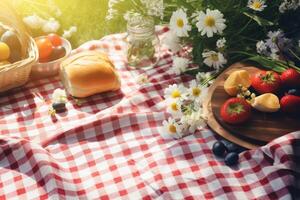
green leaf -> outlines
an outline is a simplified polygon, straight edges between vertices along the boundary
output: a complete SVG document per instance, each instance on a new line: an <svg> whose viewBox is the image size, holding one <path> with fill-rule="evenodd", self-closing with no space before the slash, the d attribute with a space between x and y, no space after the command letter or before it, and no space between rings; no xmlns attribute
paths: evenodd
<svg viewBox="0 0 300 200"><path fill-rule="evenodd" d="M268 59L261 56L257 56L259 55L255 56L254 56L247 59L248 60L253 61L258 63L263 67L280 73L284 71L287 67L273 60Z"/></svg>
<svg viewBox="0 0 300 200"><path fill-rule="evenodd" d="M257 22L260 26L273 26L274 24L274 23L270 21L260 17L256 15L245 12L243 12L243 14Z"/></svg>

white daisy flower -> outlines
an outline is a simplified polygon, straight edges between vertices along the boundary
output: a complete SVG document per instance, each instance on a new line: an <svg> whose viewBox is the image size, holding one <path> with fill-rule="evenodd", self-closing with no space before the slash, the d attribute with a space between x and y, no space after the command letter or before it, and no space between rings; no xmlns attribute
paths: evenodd
<svg viewBox="0 0 300 200"><path fill-rule="evenodd" d="M46 33L56 33L60 27L60 23L56 20L53 18L51 18L47 21L46 21L42 28L42 30Z"/></svg>
<svg viewBox="0 0 300 200"><path fill-rule="evenodd" d="M77 27L75 26L71 26L68 30L64 30L64 32L62 36L63 37L67 39L72 37L73 34L77 32Z"/></svg>
<svg viewBox="0 0 300 200"><path fill-rule="evenodd" d="M256 11L263 11L266 6L267 8L267 5L265 5L265 1L263 0L249 0L248 3L248 7Z"/></svg>
<svg viewBox="0 0 300 200"><path fill-rule="evenodd" d="M164 11L164 7L163 0L150 0L152 1L146 0L141 0L141 1L145 6L147 10L147 14L150 16L156 16L162 18L163 18Z"/></svg>
<svg viewBox="0 0 300 200"><path fill-rule="evenodd" d="M216 45L218 49L220 49L224 48L226 43L226 39L224 38L220 38L222 39L217 40Z"/></svg>
<svg viewBox="0 0 300 200"><path fill-rule="evenodd" d="M294 10L298 9L298 8L300 5L300 1L298 0L284 0L279 7L279 11L282 13L286 13L285 12L290 10Z"/></svg>
<svg viewBox="0 0 300 200"><path fill-rule="evenodd" d="M182 116L181 123L184 125L189 127L189 131L190 133L194 133L196 130L205 128L207 125L203 115L203 110L201 108L198 110L193 112L189 115L185 115L183 118Z"/></svg>
<svg viewBox="0 0 300 200"><path fill-rule="evenodd" d="M181 73L185 72L188 66L189 62L189 60L185 58L181 57L174 56L173 59L173 68L172 66L171 71L175 73L176 75L180 75Z"/></svg>
<svg viewBox="0 0 300 200"><path fill-rule="evenodd" d="M267 51L267 46L265 42L264 41L260 41L256 43L257 52L261 54L265 54Z"/></svg>
<svg viewBox="0 0 300 200"><path fill-rule="evenodd" d="M167 101L167 106L168 104L167 111L167 112L171 114L173 118L177 119L182 117L183 115L181 108L182 104L181 101L175 100L169 101L171 100Z"/></svg>
<svg viewBox="0 0 300 200"><path fill-rule="evenodd" d="M65 91L65 90L58 88L59 89L55 89L52 95L52 102L55 103L66 103L67 101L67 95Z"/></svg>
<svg viewBox="0 0 300 200"><path fill-rule="evenodd" d="M212 67L217 70L220 70L221 67L223 67L223 65L227 63L227 60L225 59L223 54L219 52L211 51L206 51L208 52L203 52L202 54L203 58L205 58L203 62L207 65L207 66Z"/></svg>
<svg viewBox="0 0 300 200"><path fill-rule="evenodd" d="M178 9L177 11L173 12L173 13L170 20L170 27L172 31L174 31L178 37L187 37L188 35L188 31L192 30L191 29L191 27L189 24L186 13L185 12L183 9Z"/></svg>
<svg viewBox="0 0 300 200"><path fill-rule="evenodd" d="M189 93L193 100L195 100L197 102L202 102L206 96L207 92L207 88L200 85L195 81L197 80L193 80L190 82Z"/></svg>
<svg viewBox="0 0 300 200"><path fill-rule="evenodd" d="M227 21L222 17L224 17L222 13L218 10L213 10L207 9L205 14L203 11L199 12L198 21L196 24L197 27L202 36L207 35L207 37L211 37L216 33L222 34L224 29L226 28L225 22Z"/></svg>
<svg viewBox="0 0 300 200"><path fill-rule="evenodd" d="M182 49L182 46L181 46L179 37L172 31L169 31L164 38L162 42L174 53L176 53Z"/></svg>
<svg viewBox="0 0 300 200"><path fill-rule="evenodd" d="M166 88L164 92L165 94L165 99L171 98L174 99L180 98L184 97L184 95L186 92L186 88L182 85L172 84L174 85L171 85L167 88Z"/></svg>
<svg viewBox="0 0 300 200"><path fill-rule="evenodd" d="M29 28L34 29L40 29L46 22L46 20L42 18L35 14L34 15L28 16L23 18L23 21Z"/></svg>
<svg viewBox="0 0 300 200"><path fill-rule="evenodd" d="M203 84L203 82L206 82L205 86L211 85L212 84L214 80L208 80L211 78L212 74L212 72L199 72L196 76L196 80L201 84Z"/></svg>
<svg viewBox="0 0 300 200"><path fill-rule="evenodd" d="M163 122L164 130L169 134L176 138L181 138L183 136L182 131L182 126L175 121L175 119L169 118L168 120L164 120Z"/></svg>

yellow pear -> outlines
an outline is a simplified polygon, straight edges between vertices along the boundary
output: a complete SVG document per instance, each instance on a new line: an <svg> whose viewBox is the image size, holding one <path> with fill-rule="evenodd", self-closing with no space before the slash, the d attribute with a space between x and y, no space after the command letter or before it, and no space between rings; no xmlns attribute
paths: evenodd
<svg viewBox="0 0 300 200"><path fill-rule="evenodd" d="M251 105L256 109L262 112L276 112L280 109L280 105L279 98L275 95L271 93L266 93L256 97L252 103Z"/></svg>
<svg viewBox="0 0 300 200"><path fill-rule="evenodd" d="M232 72L226 80L224 84L224 88L227 93L231 96L236 96L238 91L238 86L240 85L244 87L249 88L251 85L251 81L249 73L245 70L238 70L233 72Z"/></svg>

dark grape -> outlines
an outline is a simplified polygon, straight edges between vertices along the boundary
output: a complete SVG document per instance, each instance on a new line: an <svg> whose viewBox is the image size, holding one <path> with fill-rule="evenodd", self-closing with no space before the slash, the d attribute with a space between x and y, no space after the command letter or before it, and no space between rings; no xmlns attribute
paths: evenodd
<svg viewBox="0 0 300 200"><path fill-rule="evenodd" d="M239 158L238 154L234 152L232 152L228 153L225 157L225 164L228 166L232 166L237 164L239 159Z"/></svg>
<svg viewBox="0 0 300 200"><path fill-rule="evenodd" d="M221 157L225 154L226 150L226 148L224 144L218 141L216 142L215 142L212 148L212 150L214 154L215 155L219 157Z"/></svg>
<svg viewBox="0 0 300 200"><path fill-rule="evenodd" d="M53 109L58 113L66 111L66 107L65 103L61 102L56 102L58 103L53 103L52 106Z"/></svg>

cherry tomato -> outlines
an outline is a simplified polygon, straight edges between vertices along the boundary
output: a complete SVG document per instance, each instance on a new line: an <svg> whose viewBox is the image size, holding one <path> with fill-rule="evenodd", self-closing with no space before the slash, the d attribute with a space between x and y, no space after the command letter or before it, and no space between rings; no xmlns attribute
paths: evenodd
<svg viewBox="0 0 300 200"><path fill-rule="evenodd" d="M63 46L59 46L57 47L53 47L53 50L50 56L49 60L52 61L59 59L65 56L66 55L66 51L64 47Z"/></svg>
<svg viewBox="0 0 300 200"><path fill-rule="evenodd" d="M53 47L51 41L46 37L44 38L36 39L36 43L39 51L39 57L42 61L43 60L47 58L51 55Z"/></svg>
<svg viewBox="0 0 300 200"><path fill-rule="evenodd" d="M58 47L56 46L61 46L62 45L62 41L61 37L56 34L52 33L53 34L49 34L48 37L51 42L53 46Z"/></svg>

